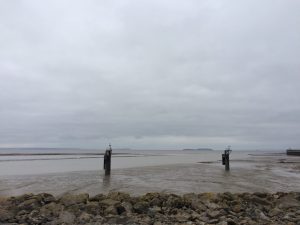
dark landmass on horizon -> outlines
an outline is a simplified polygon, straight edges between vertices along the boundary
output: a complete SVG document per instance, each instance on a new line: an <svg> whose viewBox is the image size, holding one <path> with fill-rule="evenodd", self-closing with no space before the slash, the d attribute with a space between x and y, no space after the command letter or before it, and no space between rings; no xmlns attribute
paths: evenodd
<svg viewBox="0 0 300 225"><path fill-rule="evenodd" d="M198 148L194 149L183 149L183 151L213 151L213 149L209 148Z"/></svg>

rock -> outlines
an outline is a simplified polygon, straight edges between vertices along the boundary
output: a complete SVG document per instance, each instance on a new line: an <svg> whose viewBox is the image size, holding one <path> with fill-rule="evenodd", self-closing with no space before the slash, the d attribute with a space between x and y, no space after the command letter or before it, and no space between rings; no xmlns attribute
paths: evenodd
<svg viewBox="0 0 300 225"><path fill-rule="evenodd" d="M277 216L282 212L280 209L276 208L273 209L272 208L268 215L272 217Z"/></svg>
<svg viewBox="0 0 300 225"><path fill-rule="evenodd" d="M210 218L205 215L201 215L200 217L200 221L207 223L210 219ZM206 213L205 212L205 214L206 214Z"/></svg>
<svg viewBox="0 0 300 225"><path fill-rule="evenodd" d="M51 202L51 203L45 205L40 208L39 212L41 215L42 216L47 218L50 217L58 217L63 208L62 205L54 203L55 202Z"/></svg>
<svg viewBox="0 0 300 225"><path fill-rule="evenodd" d="M185 203L181 197L173 195L171 195L167 200L164 205L171 208L182 208L184 205L185 207Z"/></svg>
<svg viewBox="0 0 300 225"><path fill-rule="evenodd" d="M218 225L225 225L229 224L225 221L220 221L220 222L216 224Z"/></svg>
<svg viewBox="0 0 300 225"><path fill-rule="evenodd" d="M161 207L163 203L163 200L159 198L156 197L150 200L150 205L153 206L157 206Z"/></svg>
<svg viewBox="0 0 300 225"><path fill-rule="evenodd" d="M158 221L157 221L152 224L154 225L164 225L162 222Z"/></svg>
<svg viewBox="0 0 300 225"><path fill-rule="evenodd" d="M260 205L272 205L270 204L272 203L267 200L262 198L256 197L258 196L253 196L251 199L251 201Z"/></svg>
<svg viewBox="0 0 300 225"><path fill-rule="evenodd" d="M206 202L205 205L206 207L213 210L218 209L222 208L221 207L221 206L215 203L210 202Z"/></svg>
<svg viewBox="0 0 300 225"><path fill-rule="evenodd" d="M211 224L215 224L219 222L219 220L217 219L211 219L211 221L210 219L208 223Z"/></svg>
<svg viewBox="0 0 300 225"><path fill-rule="evenodd" d="M85 207L87 213L89 214L96 215L100 213L100 207L98 203L99 202L92 201L94 202L88 202Z"/></svg>
<svg viewBox="0 0 300 225"><path fill-rule="evenodd" d="M6 222L14 217L14 213L11 211L5 210L7 209L1 209L0 207L0 222Z"/></svg>
<svg viewBox="0 0 300 225"><path fill-rule="evenodd" d="M5 197L0 196L0 207L6 206L7 204L8 203L9 203L8 199Z"/></svg>
<svg viewBox="0 0 300 225"><path fill-rule="evenodd" d="M218 211L208 211L207 214L210 218L214 218L213 219L218 217L220 214L220 212Z"/></svg>
<svg viewBox="0 0 300 225"><path fill-rule="evenodd" d="M138 203L134 204L133 208L135 212L140 214L145 213L143 214L147 213L147 210L148 212L150 206L148 202L142 201L140 202L136 202Z"/></svg>
<svg viewBox="0 0 300 225"><path fill-rule="evenodd" d="M105 219L105 218L99 215L97 215L93 217L93 221L94 221L98 222L95 224L99 224L99 225L104 223L102 223Z"/></svg>
<svg viewBox="0 0 300 225"><path fill-rule="evenodd" d="M194 193L188 193L186 194L185 194L182 196L185 201L187 202L191 202L196 199L198 199L198 195L197 195Z"/></svg>
<svg viewBox="0 0 300 225"><path fill-rule="evenodd" d="M94 196L89 198L89 201L98 201L98 202L103 200L107 197L103 194L98 194Z"/></svg>
<svg viewBox="0 0 300 225"><path fill-rule="evenodd" d="M93 219L93 215L89 214L85 212L84 212L78 217L78 221L81 223L87 224L86 223L91 221Z"/></svg>
<svg viewBox="0 0 300 225"><path fill-rule="evenodd" d="M25 200L18 205L18 208L28 210L32 210L40 206L41 206L41 205L37 199L33 198Z"/></svg>
<svg viewBox="0 0 300 225"><path fill-rule="evenodd" d="M242 208L241 205L235 205L232 209L233 212L237 213L241 212Z"/></svg>
<svg viewBox="0 0 300 225"><path fill-rule="evenodd" d="M118 215L118 212L116 207L112 205L108 206L104 211L104 214L107 215Z"/></svg>
<svg viewBox="0 0 300 225"><path fill-rule="evenodd" d="M39 212L40 211L36 209L32 211L31 211L29 215L27 217L27 221L31 224L43 224L47 222L48 218L42 216Z"/></svg>
<svg viewBox="0 0 300 225"><path fill-rule="evenodd" d="M229 192L224 192L226 193L223 193L222 197L228 201L234 201L237 197L233 194Z"/></svg>
<svg viewBox="0 0 300 225"><path fill-rule="evenodd" d="M191 208L195 210L199 210L197 211L200 212L206 211L207 208L200 199L199 200L197 195L193 193L190 193L188 194L183 195L183 198L185 202L185 205L190 207Z"/></svg>
<svg viewBox="0 0 300 225"><path fill-rule="evenodd" d="M232 219L227 219L227 225L236 225L237 223Z"/></svg>
<svg viewBox="0 0 300 225"><path fill-rule="evenodd" d="M300 207L300 202L292 196L290 195L286 195L288 196L285 196L281 198L277 201L278 207L278 208L282 209L286 209Z"/></svg>
<svg viewBox="0 0 300 225"><path fill-rule="evenodd" d="M75 214L76 218L77 217L81 214L79 213L83 211L86 209L86 204L82 203L77 203L79 204L75 204L65 207L65 209L66 209L70 212Z"/></svg>
<svg viewBox="0 0 300 225"><path fill-rule="evenodd" d="M16 204L20 204L21 202L25 202L24 201L29 199L33 197L33 194L32 193L28 194L25 194L20 196L14 197L12 197L8 200Z"/></svg>
<svg viewBox="0 0 300 225"><path fill-rule="evenodd" d="M130 198L130 195L126 193L118 192L111 192L106 196L110 199L111 199L122 202L122 201L126 201L127 199L127 202Z"/></svg>
<svg viewBox="0 0 300 225"><path fill-rule="evenodd" d="M149 210L147 211L147 215L152 218L154 218L157 214L162 212L161 208L157 206L156 206L149 208Z"/></svg>
<svg viewBox="0 0 300 225"><path fill-rule="evenodd" d="M161 213L162 212L162 208L157 206L154 206L150 208L150 210L156 213Z"/></svg>
<svg viewBox="0 0 300 225"><path fill-rule="evenodd" d="M181 222L186 222L190 220L191 218L190 214L187 213L183 211L180 212L173 216L176 218L176 221Z"/></svg>
<svg viewBox="0 0 300 225"><path fill-rule="evenodd" d="M59 222L61 223L70 224L74 224L75 218L76 218L74 214L67 211L62 211L59 216Z"/></svg>
<svg viewBox="0 0 300 225"><path fill-rule="evenodd" d="M269 218L262 212L259 213L259 218L262 220L269 220Z"/></svg>
<svg viewBox="0 0 300 225"><path fill-rule="evenodd" d="M217 198L217 194L215 193L209 192L207 193L203 193L198 195L198 199L200 199L203 203L208 202L212 202Z"/></svg>
<svg viewBox="0 0 300 225"><path fill-rule="evenodd" d="M255 192L254 191L253 195L258 197L261 198L266 198L268 196L267 193Z"/></svg>
<svg viewBox="0 0 300 225"><path fill-rule="evenodd" d="M116 208L119 215L125 212L126 212L125 206L124 208L122 205L118 205Z"/></svg>
<svg viewBox="0 0 300 225"><path fill-rule="evenodd" d="M106 199L99 202L100 205L113 206L120 204L120 202L112 199Z"/></svg>
<svg viewBox="0 0 300 225"><path fill-rule="evenodd" d="M102 200L99 204L105 206L104 212L107 216L109 214L114 215L118 215L126 211L125 207L121 204L121 202L111 199L104 199L106 200Z"/></svg>
<svg viewBox="0 0 300 225"><path fill-rule="evenodd" d="M55 197L53 195L46 193L40 193L42 194L38 194L38 195L43 203L44 204L46 204L56 201Z"/></svg>
<svg viewBox="0 0 300 225"><path fill-rule="evenodd" d="M85 193L83 194L75 195L67 194L63 195L60 199L59 202L66 206L69 206L81 203L87 203L88 199L89 199L89 195Z"/></svg>
<svg viewBox="0 0 300 225"><path fill-rule="evenodd" d="M285 193L281 192L275 194L261 193L252 193L232 194L227 192L222 194L206 193L198 195L191 193L180 196L173 194L167 194L151 193L138 197L131 197L127 194L119 192L112 192L107 195L99 195L89 198L87 194L77 195L64 195L57 201L54 196L46 193L42 193L37 195L28 194L17 197L5 198L0 198L0 224L46 224L50 225L61 224L115 224L130 224L134 225L163 224L203 224L234 225L275 224L300 225L300 193L296 192Z"/></svg>
<svg viewBox="0 0 300 225"><path fill-rule="evenodd" d="M133 212L133 207L131 203L129 202L123 202L122 201L121 206L123 206L127 214L128 212L129 214Z"/></svg>

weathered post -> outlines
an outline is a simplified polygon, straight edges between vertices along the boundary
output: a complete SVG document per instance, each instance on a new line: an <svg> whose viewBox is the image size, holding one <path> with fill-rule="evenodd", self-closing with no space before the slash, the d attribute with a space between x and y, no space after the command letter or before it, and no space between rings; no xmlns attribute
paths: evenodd
<svg viewBox="0 0 300 225"><path fill-rule="evenodd" d="M112 151L111 144L109 144L109 148L107 149L106 150L104 156L104 165L105 175L110 175L111 167L111 159Z"/></svg>
<svg viewBox="0 0 300 225"><path fill-rule="evenodd" d="M230 146L228 146L228 147L225 151L224 149L224 154L222 154L222 165L225 165L225 170L228 171L230 170L229 156L232 150L231 151Z"/></svg>

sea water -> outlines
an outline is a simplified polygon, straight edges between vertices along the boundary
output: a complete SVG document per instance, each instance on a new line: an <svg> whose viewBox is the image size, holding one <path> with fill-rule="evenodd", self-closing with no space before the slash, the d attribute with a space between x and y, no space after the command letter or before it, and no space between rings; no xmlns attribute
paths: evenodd
<svg viewBox="0 0 300 225"><path fill-rule="evenodd" d="M104 150L65 149L0 149L0 176L7 175L22 175L56 173L61 173L77 171L81 171L102 170L103 164L103 156ZM112 168L117 169L139 167L188 163L207 162L216 162L221 160L222 151L192 151L170 150L118 150L113 151L112 164ZM230 155L231 159L244 159L248 157L249 151L235 151Z"/></svg>

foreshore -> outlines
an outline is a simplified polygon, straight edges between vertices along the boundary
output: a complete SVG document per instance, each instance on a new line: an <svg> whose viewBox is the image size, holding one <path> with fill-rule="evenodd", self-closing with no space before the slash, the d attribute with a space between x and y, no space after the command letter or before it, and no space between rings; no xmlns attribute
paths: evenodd
<svg viewBox="0 0 300 225"><path fill-rule="evenodd" d="M136 196L130 196L129 194L120 192L111 192L107 194L100 194L93 196L89 196L89 194L79 194L75 195L67 194L56 196L47 193L35 194L26 194L15 197L0 198L0 224L47 224L51 225L60 224L123 224L140 225L185 224L195 224L199 225L208 224L229 225L242 224L269 224L300 225L300 192L254 193L202 193L198 194L192 193L181 195L161 193L148 193L144 195Z"/></svg>

